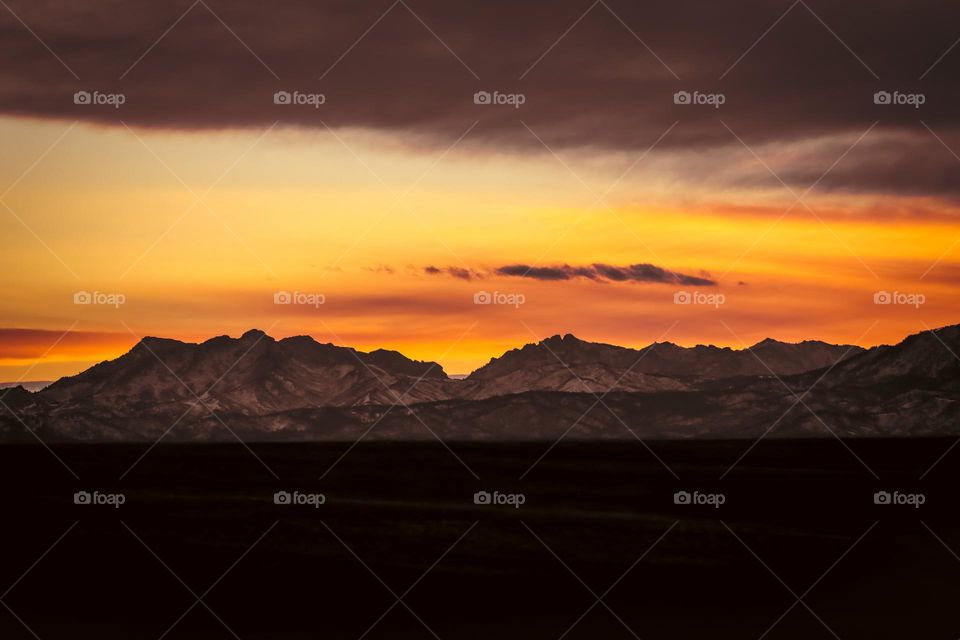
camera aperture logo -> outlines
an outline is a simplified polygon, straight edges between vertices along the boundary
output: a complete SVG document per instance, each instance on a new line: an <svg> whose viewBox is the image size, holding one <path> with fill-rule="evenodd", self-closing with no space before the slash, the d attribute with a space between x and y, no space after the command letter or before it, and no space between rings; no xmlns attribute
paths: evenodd
<svg viewBox="0 0 960 640"><path fill-rule="evenodd" d="M507 105L512 106L517 109L526 102L526 98L524 94L520 93L502 93L496 90L492 92L482 91L474 92L473 100L475 105Z"/></svg>
<svg viewBox="0 0 960 640"><path fill-rule="evenodd" d="M275 105L311 106L318 110L326 101L325 94L319 93L304 93L296 90L291 92L282 90L274 93L272 98Z"/></svg>
<svg viewBox="0 0 960 640"><path fill-rule="evenodd" d="M896 90L892 92L884 91L875 92L873 98L874 104L881 105L904 105L913 107L919 109L921 105L925 104L926 99L924 93L904 93Z"/></svg>
<svg viewBox="0 0 960 640"><path fill-rule="evenodd" d="M318 508L326 502L325 494L319 493L306 493L296 490L292 491L278 491L273 494L273 502L275 505L296 506L306 506Z"/></svg>
<svg viewBox="0 0 960 640"><path fill-rule="evenodd" d="M911 506L914 508L920 508L926 501L925 494L919 493L908 493L897 491L887 492L889 491L879 491L874 494L873 499L874 505Z"/></svg>
<svg viewBox="0 0 960 640"><path fill-rule="evenodd" d="M96 491L78 491L73 494L73 501L74 505L110 506L114 508L118 508L126 503L126 496L122 493L111 493Z"/></svg>
<svg viewBox="0 0 960 640"><path fill-rule="evenodd" d="M702 105L711 106L717 110L727 101L724 93L705 93L698 91L689 92L681 90L674 93L673 98L674 104L681 105Z"/></svg>
<svg viewBox="0 0 960 640"><path fill-rule="evenodd" d="M679 505L706 506L711 506L717 509L727 501L724 493L708 493L697 491L690 492L681 490L674 493L673 498L674 504Z"/></svg>
<svg viewBox="0 0 960 640"><path fill-rule="evenodd" d="M309 293L297 291L290 292L288 291L279 291L274 293L274 304L279 305L302 305L313 306L318 309L320 305L325 304L326 299L324 294L318 293Z"/></svg>
<svg viewBox="0 0 960 640"><path fill-rule="evenodd" d="M484 291L479 291L474 294L474 304L479 305L504 305L513 306L517 308L525 303L526 299L524 294L520 293L508 293L496 291L492 292Z"/></svg>
<svg viewBox="0 0 960 640"><path fill-rule="evenodd" d="M73 102L77 105L110 106L118 110L126 101L125 95L121 93L104 93L97 91L91 92L82 90L73 93Z"/></svg>
<svg viewBox="0 0 960 640"><path fill-rule="evenodd" d="M489 492L487 491L479 491L474 494L473 499L474 505L489 506L511 506L516 509L519 509L521 505L525 504L526 500L525 494L519 493L502 493L498 491Z"/></svg>
<svg viewBox="0 0 960 640"><path fill-rule="evenodd" d="M681 305L704 305L713 306L718 309L720 305L725 304L726 299L724 294L718 293L704 293L697 291L690 292L684 291L678 291L674 293L674 304Z"/></svg>
<svg viewBox="0 0 960 640"><path fill-rule="evenodd" d="M96 291L91 292L85 291L76 291L73 296L73 302L77 305L99 305L112 306L116 308L125 303L126 299L125 295L121 293L108 293Z"/></svg>

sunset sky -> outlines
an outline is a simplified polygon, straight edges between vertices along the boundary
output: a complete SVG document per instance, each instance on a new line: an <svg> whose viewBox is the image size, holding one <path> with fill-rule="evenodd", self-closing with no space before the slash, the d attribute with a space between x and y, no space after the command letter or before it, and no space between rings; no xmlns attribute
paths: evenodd
<svg viewBox="0 0 960 640"><path fill-rule="evenodd" d="M510 348L558 333L635 347L659 341L740 347L767 337L869 345L896 342L912 332L960 322L960 132L955 108L960 49L953 50L960 8L914 10L899 2L860 18L855 7L760 2L734 20L706 2L677 3L670 9L560 1L548 16L522 3L402 3L262 6L254 3L101 3L50 12L47 3L12 2L0 15L0 272L0 381L57 379L124 353L144 334L196 341L258 327L277 338L301 334L362 349L391 348L417 359L438 360L448 373L466 373ZM274 91L325 95L322 106L274 104ZM74 104L74 91L124 95L122 106ZM523 105L474 103L477 90L524 95ZM721 106L674 103L677 91L725 95ZM123 305L73 303L77 291L123 295ZM874 103L877 91L925 96L922 105ZM275 292L323 295L323 304L275 304ZM520 304L475 304L476 293L521 294ZM920 296L923 304L874 304L880 291ZM675 304L680 293L721 296L722 304Z"/></svg>

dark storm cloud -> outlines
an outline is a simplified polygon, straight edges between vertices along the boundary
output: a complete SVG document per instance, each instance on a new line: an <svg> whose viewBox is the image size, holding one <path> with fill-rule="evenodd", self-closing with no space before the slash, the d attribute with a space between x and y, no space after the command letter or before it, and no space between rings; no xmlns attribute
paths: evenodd
<svg viewBox="0 0 960 640"><path fill-rule="evenodd" d="M587 266L560 265L545 267L532 266L521 264L508 265L497 268L494 273L501 275L530 278L539 280L556 281L583 278L596 281L612 282L662 283L698 286L714 286L718 283L708 277L694 276L667 270L651 264L642 263L621 267L598 263Z"/></svg>
<svg viewBox="0 0 960 640"><path fill-rule="evenodd" d="M889 0L843 2L746 0L735 4L688 0L654 4L613 0L597 4L564 36L590 4L577 0L536 3L525 1L410 0L406 2L255 2L251 0L191 2L10 0L10 7L62 61L63 65L8 10L0 12L0 113L189 129L264 127L276 121L309 127L364 127L399 134L410 144L448 145L478 120L465 143L521 152L545 150L520 120L554 149L589 147L640 153L676 121L680 123L658 144L658 152L727 147L744 151L722 120L751 147L863 133L877 119L881 123L858 150L819 185L823 189L957 194L960 165L921 123L921 118L952 148L959 150L960 46L936 62L958 38L960 3ZM804 189L843 152L823 149L784 168L783 179ZM875 91L923 92L923 106L873 104ZM77 90L124 93L122 107L73 103ZM673 104L677 91L724 94L723 106ZM523 105L473 103L477 91L524 94ZM324 94L324 103L274 104L276 91ZM777 182L758 170L764 186Z"/></svg>

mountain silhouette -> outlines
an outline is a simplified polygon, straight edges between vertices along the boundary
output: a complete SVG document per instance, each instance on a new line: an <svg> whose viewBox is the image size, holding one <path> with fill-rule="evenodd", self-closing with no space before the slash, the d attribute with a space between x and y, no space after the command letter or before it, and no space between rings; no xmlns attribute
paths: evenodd
<svg viewBox="0 0 960 640"><path fill-rule="evenodd" d="M640 350L605 344L587 342L569 334L553 336L540 342L509 351L475 371L466 378L468 388L463 395L480 398L534 390L601 393L611 389L621 391L658 391L690 389L705 380L738 376L789 375L830 366L844 357L864 351L859 347L811 341L793 344L768 339L744 350L701 345L685 348L669 342L653 344Z"/></svg>
<svg viewBox="0 0 960 640"><path fill-rule="evenodd" d="M259 330L250 330L237 339L221 336L196 344L147 336L120 358L99 364L78 375L61 379L40 392L38 396L51 406L92 405L148 410L171 403L197 402L198 396L209 409L245 414L260 414L306 407L393 403L399 398L408 403L447 397L436 384L450 382L439 363L413 361L394 351L379 350L369 353L318 342L305 335L276 340Z"/></svg>
<svg viewBox="0 0 960 640"><path fill-rule="evenodd" d="M575 437L753 437L776 425L776 435L829 435L830 429L850 436L939 435L960 431L960 325L912 335L897 345L865 349L810 340L794 344L768 339L742 350L702 345L689 348L661 342L639 349L583 341L571 335L555 336L508 351L461 380L450 379L437 363L412 360L393 350L363 352L299 336L277 340L256 329L235 338L220 336L198 344L160 338L144 338L127 353L32 393L19 386L1 391L0 439L32 439L26 428L49 440L217 440L239 436L249 440L354 439L375 425L371 438L409 439L437 436L455 439L549 439L576 425Z"/></svg>

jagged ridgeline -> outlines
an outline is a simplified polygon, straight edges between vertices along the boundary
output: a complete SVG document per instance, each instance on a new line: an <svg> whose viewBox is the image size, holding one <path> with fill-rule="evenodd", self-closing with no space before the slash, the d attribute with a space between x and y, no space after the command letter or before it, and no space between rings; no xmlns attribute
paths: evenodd
<svg viewBox="0 0 960 640"><path fill-rule="evenodd" d="M508 351L461 380L450 379L438 363L412 360L393 350L363 352L299 336L277 340L253 329L239 338L220 336L198 344L146 337L127 353L33 393L19 386L4 390L0 435L5 441L34 440L27 428L46 440L115 441L166 439L192 441L233 439L231 431L248 440L352 440L375 424L369 438L410 439L432 438L431 430L444 438L521 440L556 437L576 423L568 438L662 437L755 437L777 423L770 436L826 436L831 429L843 436L945 435L960 432L960 325L912 335L897 345L868 348L811 341L792 344L768 339L742 350L700 345L689 348L662 342L638 349L582 341L569 334Z"/></svg>

